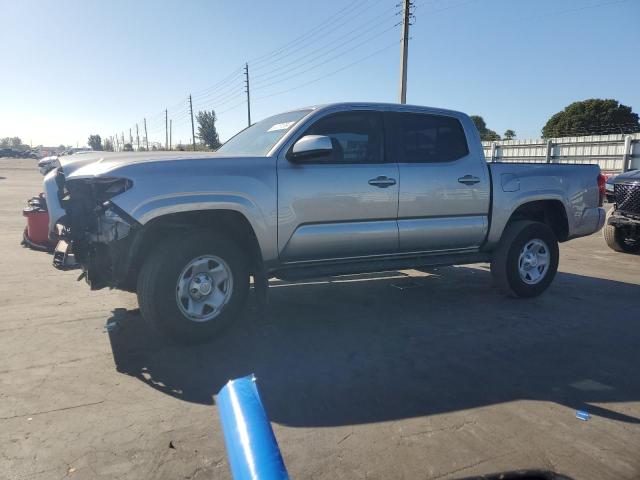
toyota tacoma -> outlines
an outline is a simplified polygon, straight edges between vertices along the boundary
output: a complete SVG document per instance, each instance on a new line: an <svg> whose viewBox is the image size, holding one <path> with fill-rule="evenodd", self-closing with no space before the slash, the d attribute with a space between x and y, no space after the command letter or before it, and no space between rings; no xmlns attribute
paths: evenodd
<svg viewBox="0 0 640 480"><path fill-rule="evenodd" d="M497 288L514 297L532 297L541 294L552 282L558 266L558 243L597 232L604 225L604 180L597 165L486 163L477 129L467 115L454 111L416 106L366 103L341 103L301 109L272 116L239 132L214 153L170 152L93 153L73 162L60 158L61 166L46 175L44 183L50 214L50 231L60 239L53 261L60 270L78 266L92 289L107 287L136 292L143 317L157 329L178 340L194 342L209 340L238 315L249 291L251 276L258 299L266 299L269 277L289 280L334 275L447 265L488 262Z"/></svg>

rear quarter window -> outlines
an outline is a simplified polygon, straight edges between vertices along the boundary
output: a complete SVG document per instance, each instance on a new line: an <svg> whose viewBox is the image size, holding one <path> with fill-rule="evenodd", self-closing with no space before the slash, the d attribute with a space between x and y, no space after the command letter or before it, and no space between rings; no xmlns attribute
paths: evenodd
<svg viewBox="0 0 640 480"><path fill-rule="evenodd" d="M389 143L394 151L392 155L398 163L436 163L451 162L468 155L469 151L465 134L461 124L456 118L447 116L415 113L389 113L390 131L392 138Z"/></svg>

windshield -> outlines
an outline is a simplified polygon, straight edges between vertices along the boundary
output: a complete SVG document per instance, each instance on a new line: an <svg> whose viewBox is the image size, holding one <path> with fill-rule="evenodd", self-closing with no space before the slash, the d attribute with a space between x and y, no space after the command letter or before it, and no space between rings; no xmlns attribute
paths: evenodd
<svg viewBox="0 0 640 480"><path fill-rule="evenodd" d="M265 156L271 149L284 135L288 131L300 120L312 111L308 109L294 111L280 114L269 117L251 126L240 132L225 143L216 151L228 154L238 154L250 156Z"/></svg>

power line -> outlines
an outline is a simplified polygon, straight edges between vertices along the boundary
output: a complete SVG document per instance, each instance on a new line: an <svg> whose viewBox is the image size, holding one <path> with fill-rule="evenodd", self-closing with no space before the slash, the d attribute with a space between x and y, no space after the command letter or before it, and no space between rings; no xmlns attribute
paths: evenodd
<svg viewBox="0 0 640 480"><path fill-rule="evenodd" d="M260 97L254 99L256 100L260 100L283 94L303 87L321 80L350 68L372 57L397 45L400 41L395 41L378 50L338 69L309 81L291 88L282 91Z"/></svg>
<svg viewBox="0 0 640 480"><path fill-rule="evenodd" d="M386 23L389 24L390 18L386 18L382 21L377 23L372 27L355 36L352 38L345 41L340 41L352 34L354 32L349 32L326 45L314 51L280 67L281 68L294 64L318 51L325 51L321 55L315 56L308 61L304 62L286 70L277 72L273 75L263 74L255 76L261 79L256 84L260 84L289 73L307 65L312 64L317 60L345 47L345 46L369 33L377 27ZM378 32L368 38L373 39L381 35L394 28L395 24L390 27ZM335 43L339 41L338 45L328 50L325 50L327 46Z"/></svg>
<svg viewBox="0 0 640 480"><path fill-rule="evenodd" d="M230 90L234 86L242 83L242 79L243 75L235 77L224 84L211 91L197 95L192 95L192 98L202 98L215 97L224 95L226 91Z"/></svg>
<svg viewBox="0 0 640 480"><path fill-rule="evenodd" d="M239 67L233 71L228 75L215 84L202 90L196 91L193 95L193 97L202 95L208 92L213 89L226 84L233 79L242 75L242 67Z"/></svg>
<svg viewBox="0 0 640 480"><path fill-rule="evenodd" d="M218 108L231 102L235 100L240 97L244 97L246 93L244 89L239 91L235 94L222 100L215 102L207 101L209 102L199 102L199 108L207 109L208 108Z"/></svg>
<svg viewBox="0 0 640 480"><path fill-rule="evenodd" d="M430 14L434 14L467 5L479 1L477 0L468 0L452 5L448 5L445 7L434 10L429 11ZM421 6L432 5L435 3L432 1L418 1L414 3L416 7Z"/></svg>
<svg viewBox="0 0 640 480"><path fill-rule="evenodd" d="M244 84L244 81L239 79L234 84L227 86L224 90L217 93L213 93L205 96L193 97L195 99L201 101L215 101L221 98L225 98L234 93L241 90Z"/></svg>
<svg viewBox="0 0 640 480"><path fill-rule="evenodd" d="M329 17L315 27L298 37L297 37L278 48L261 56L248 61L253 65L258 65L270 59L273 63L273 57L278 55L283 52L292 48L300 43L313 37L331 23L335 26L334 19L340 17L345 18L353 18L349 16L360 7L366 6L367 0L361 0L350 4ZM377 3L382 0L378 0Z"/></svg>
<svg viewBox="0 0 640 480"><path fill-rule="evenodd" d="M364 45L369 43L373 37L370 37L349 49L331 57L330 58L311 67L295 74L288 78L284 80L280 80L272 82L265 84L260 83L254 89L262 89L287 81L292 78L295 78L310 71L315 69L347 54ZM382 33L395 29L397 27L393 25L374 37L378 37Z"/></svg>
<svg viewBox="0 0 640 480"><path fill-rule="evenodd" d="M559 15L576 12L589 9L598 8L600 7L629 2L631 0L616 0L612 1L578 7L569 9L554 11L545 13L545 14L527 17L516 18L510 22L515 22L536 20L544 18L551 16Z"/></svg>
<svg viewBox="0 0 640 480"><path fill-rule="evenodd" d="M242 101L230 107L219 112L216 112L216 116L218 117L223 114L227 112L231 111L237 108L246 104L245 100Z"/></svg>
<svg viewBox="0 0 640 480"><path fill-rule="evenodd" d="M335 36L334 32L339 32L343 27L347 27L347 36L354 33L364 26L373 21L386 15L388 11L395 9L395 6L384 10L380 15L369 19L360 25L355 26L354 15L345 16L342 21L334 23L327 31L322 32L323 34L320 38L296 47L294 51L290 52L282 52L277 59L273 59L267 64L260 65L252 68L257 71L276 65L292 56L302 53L300 57L293 61L295 62L312 55L316 52L327 46L334 44L337 40ZM332 39L327 44L310 52L304 52L310 47L317 47L318 43L322 43L326 39ZM363 14L364 16L372 11L369 6ZM278 66L275 68L281 68L293 62L289 62L287 64ZM374 5L381 2L378 0ZM267 76L270 73L266 72ZM265 73L260 74L265 76Z"/></svg>

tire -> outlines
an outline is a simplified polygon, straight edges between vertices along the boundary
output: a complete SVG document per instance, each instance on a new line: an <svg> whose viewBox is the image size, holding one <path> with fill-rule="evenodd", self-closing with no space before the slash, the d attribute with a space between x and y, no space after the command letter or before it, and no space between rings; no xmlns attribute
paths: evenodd
<svg viewBox="0 0 640 480"><path fill-rule="evenodd" d="M635 239L635 241L631 243L625 237L623 229L608 224L609 213L603 229L603 235L608 247L615 251L625 253L636 253L640 252L640 239Z"/></svg>
<svg viewBox="0 0 640 480"><path fill-rule="evenodd" d="M500 291L508 295L518 297L535 297L544 292L553 280L557 271L559 259L559 251L557 239L553 231L545 224L538 222L522 220L513 222L506 227L499 244L493 255L491 266L491 271L495 282ZM546 268L541 267L544 260Z"/></svg>
<svg viewBox="0 0 640 480"><path fill-rule="evenodd" d="M170 237L153 249L146 258L138 276L136 289L142 317L156 330L171 340L186 344L204 343L210 341L228 327L238 315L244 305L249 288L249 273L244 253L228 238L205 231L197 231L190 234ZM219 289L213 271L220 268L227 273L226 280L221 281ZM222 303L218 309L206 303ZM196 318L195 310L202 310L201 317ZM209 294L200 288L209 285ZM194 298L189 292L196 292L198 299ZM194 273L202 269L205 273ZM201 282L197 277L205 278Z"/></svg>

